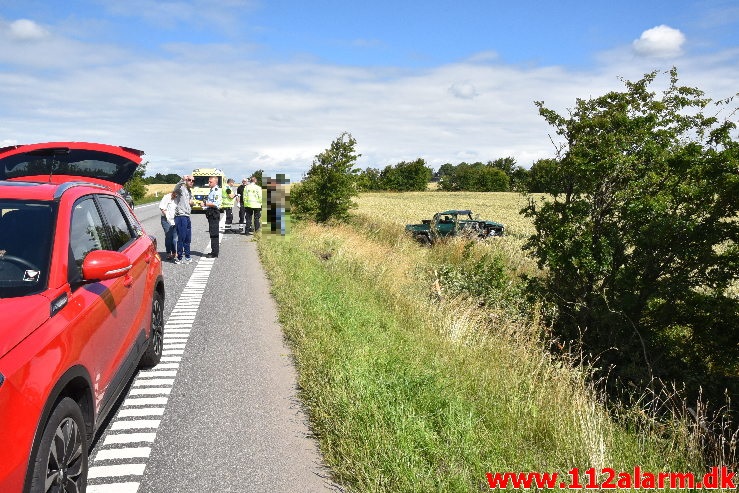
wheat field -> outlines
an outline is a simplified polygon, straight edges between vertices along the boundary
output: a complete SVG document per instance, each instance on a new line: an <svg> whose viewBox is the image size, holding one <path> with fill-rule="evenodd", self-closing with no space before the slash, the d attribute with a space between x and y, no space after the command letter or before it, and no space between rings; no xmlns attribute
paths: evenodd
<svg viewBox="0 0 739 493"><path fill-rule="evenodd" d="M171 192L175 185L173 184L151 184L146 186L147 191L147 195L156 195L160 197L165 193Z"/></svg>
<svg viewBox="0 0 739 493"><path fill-rule="evenodd" d="M481 218L496 221L504 224L508 235L521 238L530 236L534 231L531 221L520 214L520 210L528 203L528 196L513 192L450 192L429 191L425 192L406 192L402 193L380 192L361 193L357 201L358 207L357 212L370 215L401 225L412 223L420 223L422 219L430 219L434 213L451 209L469 209Z"/></svg>
<svg viewBox="0 0 739 493"><path fill-rule="evenodd" d="M453 209L463 210L470 209L475 217L503 223L506 229L506 235L481 242L480 248L488 248L504 255L511 272L534 275L539 271L535 259L524 251L523 247L529 236L535 232L531 220L523 216L520 211L528 202L529 198L519 193L511 192L449 192L427 191L398 193L388 192L369 192L360 194L357 200L358 208L354 211L357 215L397 225L400 233L406 224L419 223L424 219L431 219L436 212Z"/></svg>

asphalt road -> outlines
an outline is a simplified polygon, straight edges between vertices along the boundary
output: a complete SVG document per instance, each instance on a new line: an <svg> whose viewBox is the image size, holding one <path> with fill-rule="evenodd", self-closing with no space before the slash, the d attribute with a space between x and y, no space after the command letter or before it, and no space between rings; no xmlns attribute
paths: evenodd
<svg viewBox="0 0 739 493"><path fill-rule="evenodd" d="M206 218L202 214L193 216L192 264L179 266L165 261L165 344L162 362L153 370L139 372L91 452L88 492L128 493L133 492L305 492L342 491L329 478L297 397L296 374L289 349L285 345L266 277L257 257L256 246L248 236L225 233L221 235L220 257L213 260L202 257L210 251ZM163 251L164 240L156 203L134 209L147 232L158 237L159 251Z"/></svg>

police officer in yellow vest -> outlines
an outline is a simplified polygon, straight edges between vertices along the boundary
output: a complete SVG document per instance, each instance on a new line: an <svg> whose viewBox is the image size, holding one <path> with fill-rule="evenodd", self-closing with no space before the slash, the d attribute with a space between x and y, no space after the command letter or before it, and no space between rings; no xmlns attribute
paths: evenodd
<svg viewBox="0 0 739 493"><path fill-rule="evenodd" d="M253 231L255 233L260 230L261 222L262 196L262 188L256 182L257 180L255 176L252 176L249 182L244 189L244 193L243 202L246 214L245 215L245 223L244 234L249 234ZM253 220L253 230L252 227L252 218Z"/></svg>
<svg viewBox="0 0 739 493"><path fill-rule="evenodd" d="M227 181L227 186L222 188L222 206L226 214L225 227L230 230L231 228L233 218L234 192L234 181L231 177Z"/></svg>

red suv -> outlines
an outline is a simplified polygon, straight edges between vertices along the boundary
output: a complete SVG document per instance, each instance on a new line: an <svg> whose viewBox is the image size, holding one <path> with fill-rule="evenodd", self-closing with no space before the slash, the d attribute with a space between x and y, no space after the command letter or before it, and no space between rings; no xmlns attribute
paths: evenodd
<svg viewBox="0 0 739 493"><path fill-rule="evenodd" d="M142 151L123 147L74 142L14 146L0 149L0 492L85 491L89 445L98 428L138 368L156 366L162 354L164 285L155 239L145 234L135 215L117 191L130 178L141 161Z"/></svg>

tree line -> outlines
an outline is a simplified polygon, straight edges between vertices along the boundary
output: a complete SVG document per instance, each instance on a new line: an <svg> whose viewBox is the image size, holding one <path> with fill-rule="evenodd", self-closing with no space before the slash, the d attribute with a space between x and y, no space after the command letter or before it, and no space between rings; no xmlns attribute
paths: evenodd
<svg viewBox="0 0 739 493"><path fill-rule="evenodd" d="M368 167L356 173L356 186L358 191L391 191L398 192L427 190L429 182L438 182L438 191L508 192L510 191L535 193L540 192L549 192L562 186L552 178L551 167L555 165L555 161L551 159L543 159L535 162L529 170L517 164L516 159L511 156L488 161L471 163L463 162L457 164L445 163L435 172L427 165L424 159L420 158L410 162L400 162L394 165L388 165L383 169Z"/></svg>

